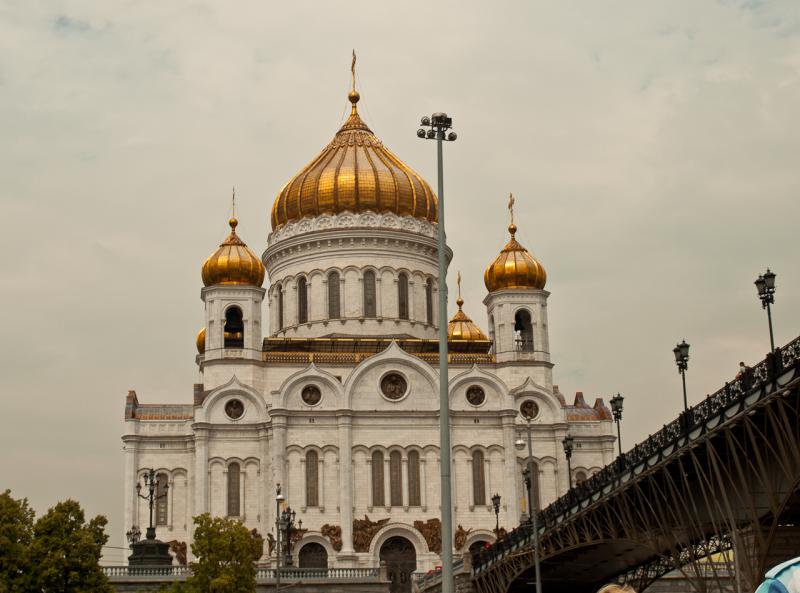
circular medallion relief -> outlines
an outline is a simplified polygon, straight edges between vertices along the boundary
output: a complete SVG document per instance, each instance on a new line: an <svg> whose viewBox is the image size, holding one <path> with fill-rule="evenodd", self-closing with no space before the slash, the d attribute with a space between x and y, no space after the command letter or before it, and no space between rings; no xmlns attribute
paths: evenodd
<svg viewBox="0 0 800 593"><path fill-rule="evenodd" d="M321 400L321 392L319 388L315 385L307 385L302 389L301 396L303 402L310 406L314 406L318 404Z"/></svg>
<svg viewBox="0 0 800 593"><path fill-rule="evenodd" d="M467 389L466 393L466 397L469 403L474 406L479 406L484 403L485 399L485 392L483 388L477 385L472 385Z"/></svg>
<svg viewBox="0 0 800 593"><path fill-rule="evenodd" d="M244 412L244 405L240 400L236 399L230 399L225 405L225 412L230 419L237 420L242 416Z"/></svg>
<svg viewBox="0 0 800 593"><path fill-rule="evenodd" d="M538 416L539 412L539 408L537 404L532 400L525 400L520 406L520 412L524 418L528 419L532 419Z"/></svg>
<svg viewBox="0 0 800 593"><path fill-rule="evenodd" d="M380 386L382 393L387 399L394 400L399 400L405 396L408 387L406 379L399 373L392 372L387 374L381 379Z"/></svg>

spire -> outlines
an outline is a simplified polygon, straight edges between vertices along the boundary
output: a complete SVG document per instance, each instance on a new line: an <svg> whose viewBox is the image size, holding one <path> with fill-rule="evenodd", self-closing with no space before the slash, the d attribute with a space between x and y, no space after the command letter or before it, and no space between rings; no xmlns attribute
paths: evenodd
<svg viewBox="0 0 800 593"><path fill-rule="evenodd" d="M351 67L352 84L350 93L348 94L348 98L352 105L351 114L351 119L353 115L357 115L357 110L356 105L360 99L360 95L356 89L356 74L355 76L356 63L357 57L353 48Z"/></svg>
<svg viewBox="0 0 800 593"><path fill-rule="evenodd" d="M459 308L460 311L464 302L462 297L461 294L461 277L460 270L457 274L457 278L458 296L456 302L456 303Z"/></svg>
<svg viewBox="0 0 800 593"><path fill-rule="evenodd" d="M509 194L508 208L510 215L510 224L508 229L513 238L516 232L517 228L514 222L514 212L513 208L514 206L515 200L512 193Z"/></svg>
<svg viewBox="0 0 800 593"><path fill-rule="evenodd" d="M233 186L232 191L232 215L229 221L229 224L232 230L235 232L235 229L238 224L238 220L236 219L235 210L235 186Z"/></svg>

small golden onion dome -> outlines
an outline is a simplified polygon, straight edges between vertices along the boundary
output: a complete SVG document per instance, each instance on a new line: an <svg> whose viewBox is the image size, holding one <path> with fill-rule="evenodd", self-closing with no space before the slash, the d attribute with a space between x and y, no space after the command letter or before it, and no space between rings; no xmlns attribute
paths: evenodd
<svg viewBox="0 0 800 593"><path fill-rule="evenodd" d="M485 286L489 292L505 289L513 289L526 288L543 289L546 283L547 276L543 266L515 239L516 225L512 222L508 228L511 238L494 261L485 269L484 278Z"/></svg>
<svg viewBox="0 0 800 593"><path fill-rule="evenodd" d="M205 286L216 285L248 285L261 286L264 280L265 272L264 266L260 260L237 235L235 230L238 224L237 218L233 217L228 221L232 231L219 247L205 262L202 267L202 279Z"/></svg>
<svg viewBox="0 0 800 593"><path fill-rule="evenodd" d="M205 350L205 337L206 331L205 327L201 328L196 337L196 346L199 354L203 354Z"/></svg>
<svg viewBox="0 0 800 593"><path fill-rule="evenodd" d="M468 341L480 340L484 341L488 339L478 326L462 311L463 299L459 296L456 302L458 306L458 310L448 324L448 339L453 340L470 340Z"/></svg>
<svg viewBox="0 0 800 593"><path fill-rule="evenodd" d="M325 214L335 214L347 211L355 213L366 211L389 212L403 216L408 215L434 222L438 221L438 204L436 196L426 181L384 146L359 116L356 105L361 97L354 88L347 96L352 105L350 116L331 141L320 154L290 180L279 193L273 205L271 216L272 229L276 229L289 222Z"/></svg>

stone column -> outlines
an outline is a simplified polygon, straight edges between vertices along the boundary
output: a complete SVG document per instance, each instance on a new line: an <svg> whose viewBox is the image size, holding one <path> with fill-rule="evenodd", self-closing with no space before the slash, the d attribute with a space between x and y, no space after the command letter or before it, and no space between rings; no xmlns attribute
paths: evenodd
<svg viewBox="0 0 800 593"><path fill-rule="evenodd" d="M194 514L198 515L209 511L208 478L208 434L206 428L195 427L195 503Z"/></svg>
<svg viewBox="0 0 800 593"><path fill-rule="evenodd" d="M342 548L337 557L346 562L355 560L355 553L353 547L353 535L352 531L353 517L353 488L352 465L352 412L339 412L338 417L339 477L339 506Z"/></svg>
<svg viewBox="0 0 800 593"><path fill-rule="evenodd" d="M506 512L506 523L505 528L509 530L519 525L519 514L520 502L518 488L517 467L515 443L516 437L515 423L516 411L508 411L502 415L504 458L504 488L502 504Z"/></svg>
<svg viewBox="0 0 800 593"><path fill-rule="evenodd" d="M427 511L427 475L426 477L427 469L426 465L425 452L420 457L420 499L421 507L423 512Z"/></svg>
<svg viewBox="0 0 800 593"><path fill-rule="evenodd" d="M287 429L287 419L286 410L271 412L273 433L272 464L275 484L281 484L284 497L288 497L288 484L286 480L286 451Z"/></svg>
<svg viewBox="0 0 800 593"><path fill-rule="evenodd" d="M410 498L408 490L409 483L408 476L408 461L405 452L401 458L401 485L402 507L407 511L409 507L409 502Z"/></svg>
<svg viewBox="0 0 800 593"><path fill-rule="evenodd" d="M268 470L268 458L269 450L267 430L263 428L259 430L259 446L260 452L257 472L258 478L257 482L258 496L258 529L262 537L266 537L270 524L270 515L272 511L270 492L270 483Z"/></svg>

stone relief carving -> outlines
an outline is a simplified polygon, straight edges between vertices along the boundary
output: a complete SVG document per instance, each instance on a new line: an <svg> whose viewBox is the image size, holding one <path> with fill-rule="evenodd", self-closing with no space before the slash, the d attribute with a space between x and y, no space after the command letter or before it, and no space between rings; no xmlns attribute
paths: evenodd
<svg viewBox="0 0 800 593"><path fill-rule="evenodd" d="M441 553L441 522L437 517L424 522L420 520L414 521L414 526L423 536L431 552Z"/></svg>
<svg viewBox="0 0 800 593"><path fill-rule="evenodd" d="M329 540L335 551L341 551L343 543L342 540L341 527L336 525L324 524L321 528L321 534Z"/></svg>
<svg viewBox="0 0 800 593"><path fill-rule="evenodd" d="M268 556L272 556L273 553L275 548L276 542L276 540L272 533L268 533L267 535L268 551Z"/></svg>
<svg viewBox="0 0 800 593"><path fill-rule="evenodd" d="M361 213L350 213L346 212L334 215L323 215L313 218L306 218L299 221L289 223L271 233L268 238L268 245L287 238L317 230L333 228L380 228L403 229L418 234L433 238L436 236L436 226L424 220L409 216L399 216L392 213L377 214L369 211Z"/></svg>
<svg viewBox="0 0 800 593"><path fill-rule="evenodd" d="M263 553L263 547L264 539L255 527L250 532L255 539L260 540L259 551L258 553L254 555L254 561L258 561Z"/></svg>
<svg viewBox="0 0 800 593"><path fill-rule="evenodd" d="M454 542L455 548L460 551L464 546L470 534L473 530L472 528L465 530L460 523L455 533Z"/></svg>
<svg viewBox="0 0 800 593"><path fill-rule="evenodd" d="M293 529L290 536L290 549L293 549L296 544L301 540L308 531L308 529Z"/></svg>
<svg viewBox="0 0 800 593"><path fill-rule="evenodd" d="M353 519L353 546L356 552L368 552L371 541L375 535L389 520L388 518L380 520L376 522L371 520L366 514L364 519Z"/></svg>

